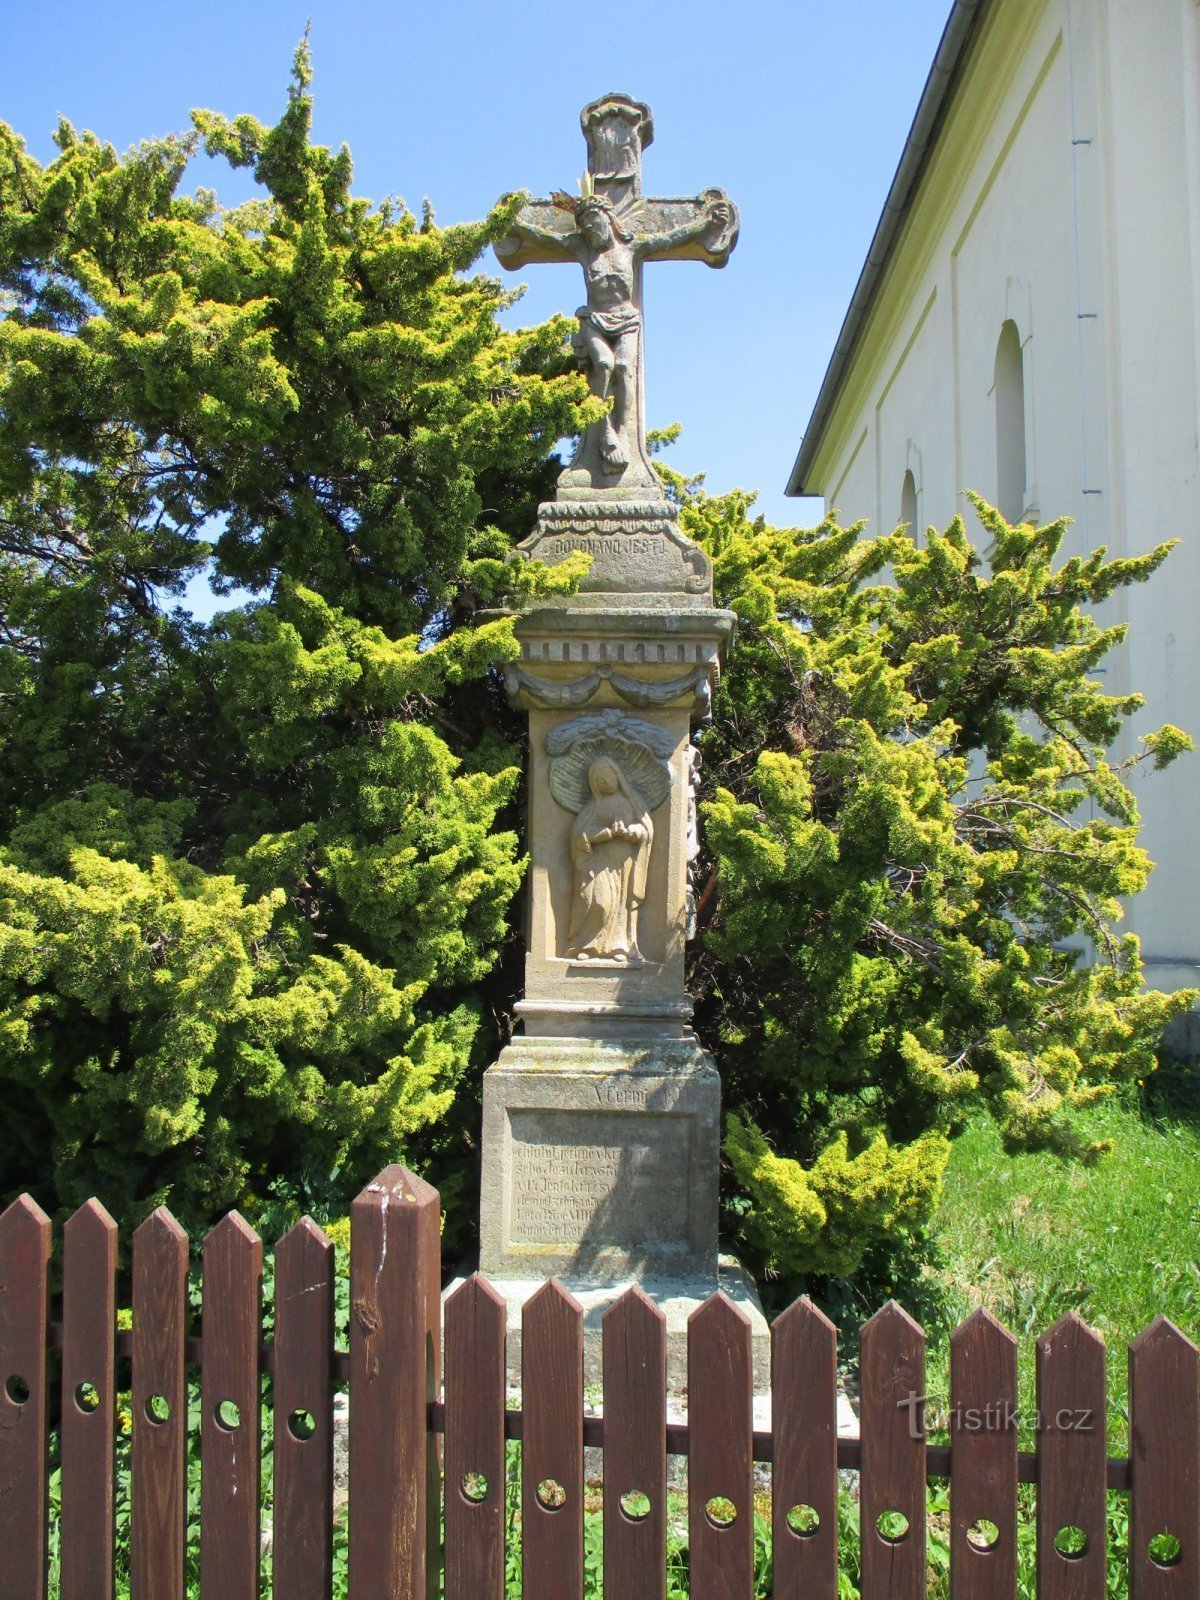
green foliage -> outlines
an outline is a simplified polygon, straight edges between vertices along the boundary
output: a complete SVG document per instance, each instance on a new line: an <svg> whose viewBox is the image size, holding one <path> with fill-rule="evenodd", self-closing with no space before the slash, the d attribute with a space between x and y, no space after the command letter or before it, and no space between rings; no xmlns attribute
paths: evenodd
<svg viewBox="0 0 1200 1600"><path fill-rule="evenodd" d="M273 1174L334 1173L350 1194L383 1162L404 1157L432 1171L463 1166L453 1102L507 985L489 994L524 862L512 823L520 757L489 664L512 653L511 623L473 624L479 606L571 586L580 576L507 560L552 478L551 444L590 413L558 322L512 334L498 327L499 285L469 268L509 221L514 201L478 224L441 230L394 200L377 207L352 195L350 157L309 144L308 55L301 47L286 108L277 126L196 112L190 134L147 142L124 155L62 123L56 159L43 168L0 126L0 1073L9 1114L0 1157L0 1197L26 1187L65 1210L95 1191L127 1225L164 1200L192 1228L233 1204L261 1210ZM200 152L253 170L259 197L232 211L180 189L186 163ZM202 626L169 605L205 569L228 596L245 585L255 596Z"/></svg>
<svg viewBox="0 0 1200 1600"><path fill-rule="evenodd" d="M164 1200L195 1230L231 1204L269 1214L275 1175L340 1207L384 1160L406 1159L441 1184L452 1231L463 1226L476 1110L470 1087L518 983L502 960L523 862L517 829L520 728L490 666L513 653L512 625L487 610L572 590L585 558L552 569L511 559L553 480L552 444L596 415L559 320L515 333L498 327L503 292L471 265L512 220L512 198L481 223L439 230L431 215L353 197L349 154L312 146L305 47L277 125L197 111L190 132L118 153L63 122L45 168L0 126L0 1076L8 1094L0 1199L28 1187L63 1211L97 1191L127 1226ZM745 495L710 498L666 472L687 528L713 554L718 601L738 612L740 634L705 737L707 846L692 986L726 1081L731 1226L768 1273L843 1275L922 1229L938 1199L952 1134L982 1106L1011 1143L1090 1155L1080 1110L1148 1069L1161 1025L1189 1001L1143 992L1136 943L1116 933L1121 901L1146 880L1127 768L1106 754L1139 699L1106 697L1089 675L1119 635L1090 614L1122 585L1149 578L1169 547L1135 560L1062 559L1063 525L1011 528L979 502L991 550L983 561L958 523L922 542L837 527L783 532L751 520ZM225 212L210 192L183 193L184 168L200 152L253 173L257 198ZM210 624L169 606L204 571L232 601ZM1160 729L1134 757L1162 767L1188 746L1178 729Z"/></svg>
<svg viewBox="0 0 1200 1600"><path fill-rule="evenodd" d="M1049 1162L1031 1150L1005 1151L991 1119L975 1118L955 1141L946 1186L923 1265L926 1301L914 1307L907 1283L897 1292L920 1319L931 1337L927 1387L933 1410L943 1410L948 1400L948 1338L953 1328L981 1303L1018 1336L1020 1409L1030 1419L1036 1411L1034 1340L1059 1317L1073 1310L1102 1335L1111 1351L1120 1352L1161 1313L1194 1338L1200 1319L1200 1269L1194 1243L1200 1218L1200 1134L1193 1107L1168 1106L1154 1120L1130 1103L1127 1091L1079 1114L1085 1136L1112 1147L1110 1156L1095 1164ZM1124 1450L1128 1427L1126 1362L1114 1355L1110 1362L1107 1430L1110 1453ZM1162 1068L1144 1087L1159 1096L1171 1083ZM847 1322L857 1323L878 1301L847 1307ZM1179 1073L1194 1097L1195 1070ZM1032 1428L1023 1428L1022 1446L1034 1447Z"/></svg>
<svg viewBox="0 0 1200 1600"><path fill-rule="evenodd" d="M833 1135L809 1168L774 1152L757 1126L731 1111L724 1148L736 1176L754 1196L754 1210L746 1225L777 1257L781 1270L802 1274L818 1258L826 1271L847 1276L857 1268L868 1243L909 1235L927 1219L931 1190L937 1196L949 1153L949 1141L939 1132L929 1132L906 1145L890 1144L880 1131L856 1155L850 1156L848 1132L843 1128Z"/></svg>
<svg viewBox="0 0 1200 1600"><path fill-rule="evenodd" d="M974 1108L987 1110L1009 1144L1089 1158L1101 1152L1080 1122L1081 1109L1152 1070L1161 1028L1194 997L1144 991L1136 939L1117 933L1122 898L1140 890L1149 872L1127 776L1138 761L1162 767L1190 745L1176 728L1148 735L1124 762L1107 754L1141 697L1106 695L1090 673L1124 631L1097 624L1092 611L1122 585L1148 580L1170 551L1166 543L1140 559L1061 558L1066 524L1012 527L982 501L973 502L992 545L985 560L973 549L960 520L918 542L903 531L872 540L831 520L808 532L778 531L751 517L745 494L714 498L668 474L686 528L713 556L717 601L738 613L738 635L704 738L706 848L699 899L704 937L691 973L701 1024L720 1056L729 1116L725 1150L734 1178L728 1213L752 1259L770 1275L840 1277L856 1271L868 1251L913 1239L936 1209L953 1135Z"/></svg>

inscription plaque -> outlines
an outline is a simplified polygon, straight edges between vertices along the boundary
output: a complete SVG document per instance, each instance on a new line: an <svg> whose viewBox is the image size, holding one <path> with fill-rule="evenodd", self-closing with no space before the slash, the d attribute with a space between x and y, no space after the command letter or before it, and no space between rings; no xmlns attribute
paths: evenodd
<svg viewBox="0 0 1200 1600"><path fill-rule="evenodd" d="M676 508L662 501L641 505L601 502L586 504L560 501L540 504L535 532L518 546L523 555L554 564L579 551L591 557L591 568L571 604L588 604L582 597L594 594L626 596L669 594L687 598L687 604L711 604L711 565L704 551L678 529Z"/></svg>
<svg viewBox="0 0 1200 1600"><path fill-rule="evenodd" d="M676 1242L688 1236L689 1153L688 1118L669 1114L626 1112L610 1114L535 1111L511 1112L511 1209L508 1243L515 1245L600 1243L621 1248Z"/></svg>
<svg viewBox="0 0 1200 1600"><path fill-rule="evenodd" d="M714 1065L693 1039L610 1042L549 1036L517 1037L484 1079L484 1156L480 1251L481 1269L493 1282L556 1275L569 1280L612 1284L653 1277L694 1280L710 1293L717 1283L716 1223L719 1158L719 1079Z"/></svg>

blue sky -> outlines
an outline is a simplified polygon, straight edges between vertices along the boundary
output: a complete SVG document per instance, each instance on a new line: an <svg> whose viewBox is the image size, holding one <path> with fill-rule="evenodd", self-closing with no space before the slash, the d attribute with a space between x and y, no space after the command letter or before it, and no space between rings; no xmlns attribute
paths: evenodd
<svg viewBox="0 0 1200 1600"><path fill-rule="evenodd" d="M47 7L18 0L8 8L0 73L0 112L42 161L52 157L51 133L60 114L119 146L186 126L193 105L274 121L284 103L293 48L311 18L316 138L352 149L356 191L375 200L398 194L416 209L427 195L441 223L478 218L504 190L574 188L586 161L577 113L586 101L614 89L650 102L656 135L644 163L646 193L670 195L720 184L741 208L741 240L725 271L713 272L696 263L664 263L646 270L648 421L684 425L669 460L681 471L705 471L710 489L756 488L768 519L782 525L817 521L820 502L787 500L783 489L950 8L950 0L799 0L783 3L646 0L640 5L489 4L471 0L416 6L405 0L205 0L203 6L129 0ZM513 276L530 287L512 319L530 322L579 303L578 269L542 266ZM232 204L245 195L245 178L202 159L195 176Z"/></svg>

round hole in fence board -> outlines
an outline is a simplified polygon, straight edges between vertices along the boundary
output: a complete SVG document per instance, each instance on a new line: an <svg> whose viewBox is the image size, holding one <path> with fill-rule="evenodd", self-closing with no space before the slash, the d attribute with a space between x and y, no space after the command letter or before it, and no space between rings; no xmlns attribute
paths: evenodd
<svg viewBox="0 0 1200 1600"><path fill-rule="evenodd" d="M540 1505L546 1510L555 1511L560 1509L565 1505L567 1498L567 1493L562 1484L555 1480L547 1478L537 1484L536 1497Z"/></svg>
<svg viewBox="0 0 1200 1600"><path fill-rule="evenodd" d="M477 1471L467 1471L462 1477L460 1484L460 1491L464 1499L471 1504L481 1504L486 1500L489 1489L489 1484L485 1475Z"/></svg>
<svg viewBox="0 0 1200 1600"><path fill-rule="evenodd" d="M299 1442L304 1442L313 1437L316 1430L316 1423L312 1413L305 1409L301 1408L292 1411L288 1419L288 1430L292 1437Z"/></svg>
<svg viewBox="0 0 1200 1600"><path fill-rule="evenodd" d="M1148 1543L1148 1554L1151 1561L1158 1567L1169 1568L1179 1564L1182 1554L1182 1545L1178 1537L1168 1532L1164 1531L1151 1537Z"/></svg>
<svg viewBox="0 0 1200 1600"><path fill-rule="evenodd" d="M1080 1559L1086 1554L1088 1546L1087 1536L1081 1528L1069 1524L1059 1529L1054 1538L1054 1547L1058 1554L1068 1560Z"/></svg>
<svg viewBox="0 0 1200 1600"><path fill-rule="evenodd" d="M166 1398L160 1394L151 1394L146 1400L144 1409L147 1419L156 1425L161 1425L169 1420L170 1412L170 1407Z"/></svg>
<svg viewBox="0 0 1200 1600"><path fill-rule="evenodd" d="M729 1528L737 1519L737 1507L728 1497L714 1496L705 1503L705 1515L711 1526L718 1529Z"/></svg>
<svg viewBox="0 0 1200 1600"><path fill-rule="evenodd" d="M75 1388L74 1399L76 1406L80 1412L87 1414L95 1412L100 1405L100 1395L94 1384L88 1381L84 1381Z"/></svg>
<svg viewBox="0 0 1200 1600"><path fill-rule="evenodd" d="M5 1386L5 1392L9 1400L16 1405L22 1405L27 1402L30 1396L30 1387L27 1381L19 1374L13 1374L7 1380Z"/></svg>
<svg viewBox="0 0 1200 1600"><path fill-rule="evenodd" d="M820 1517L813 1506L805 1504L792 1505L786 1515L787 1526L792 1533L800 1537L812 1537L820 1528Z"/></svg>
<svg viewBox="0 0 1200 1600"><path fill-rule="evenodd" d="M639 1490L632 1490L621 1495L619 1501L620 1508L623 1515L630 1522L639 1523L645 1521L651 1511L651 1503L649 1497L643 1492Z"/></svg>
<svg viewBox="0 0 1200 1600"><path fill-rule="evenodd" d="M219 1402L215 1409L215 1415L218 1425L225 1431L234 1431L240 1424L240 1410L236 1403L227 1399Z"/></svg>
<svg viewBox="0 0 1200 1600"><path fill-rule="evenodd" d="M904 1514L895 1510L889 1510L881 1513L876 1520L876 1529L881 1539L888 1544L898 1544L907 1537L909 1530L909 1522Z"/></svg>
<svg viewBox="0 0 1200 1600"><path fill-rule="evenodd" d="M972 1549L982 1552L988 1552L995 1548L999 1540L999 1527L987 1518L978 1518L967 1527L966 1534L967 1543Z"/></svg>

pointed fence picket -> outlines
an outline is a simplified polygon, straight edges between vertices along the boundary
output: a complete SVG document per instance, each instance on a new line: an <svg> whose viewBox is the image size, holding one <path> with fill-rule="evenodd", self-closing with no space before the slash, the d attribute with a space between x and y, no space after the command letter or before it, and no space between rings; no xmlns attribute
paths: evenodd
<svg viewBox="0 0 1200 1600"><path fill-rule="evenodd" d="M987 1311L979 1309L955 1332L950 1340L951 1536L951 1585L956 1600L1013 1600L1017 1582L1017 1342Z"/></svg>
<svg viewBox="0 0 1200 1600"><path fill-rule="evenodd" d="M523 1592L550 1600L583 1600L583 1313L580 1304L554 1280L550 1280L525 1304L522 1327L523 1443L522 1454L522 1558Z"/></svg>
<svg viewBox="0 0 1200 1600"><path fill-rule="evenodd" d="M915 1600L926 1592L926 1481L950 1478L951 1587L956 1600L1016 1600L1018 1483L1037 1484L1037 1588L1041 1600L1101 1600L1113 1551L1106 1549L1108 1493L1129 1495L1131 1600L1194 1600L1200 1593L1200 1352L1160 1316L1129 1346L1129 1458L1106 1459L1105 1345L1074 1313L1038 1340L1036 1451L1017 1450L1015 1340L980 1310L951 1336L949 1445L927 1446L924 1427L924 1332L900 1307L890 1303L861 1330L861 1439L836 1438L837 1341L831 1323L805 1299L783 1312L772 1329L772 1428L753 1434L751 1335L747 1317L721 1293L696 1310L688 1323L688 1422L667 1420L665 1319L637 1288L624 1293L603 1318L603 1417L584 1417L582 1308L560 1284L548 1282L524 1306L521 1409L506 1408L505 1301L476 1275L445 1304L446 1399L440 1391L439 1197L402 1167L388 1167L352 1205L350 1352L333 1347L333 1247L307 1218L276 1245L274 1339L262 1339L262 1241L232 1212L204 1240L200 1336L188 1336L188 1237L162 1207L132 1236L132 1332L116 1328L118 1231L99 1202L88 1202L65 1224L61 1275L63 1322L50 1323L51 1224L28 1195L0 1214L0 1590L15 1600L44 1600L48 1592L48 1481L53 1437L62 1463L56 1592L66 1600L112 1600L116 1384L131 1357L130 1600L184 1600L189 1368L200 1380L200 1581L202 1600L257 1600L263 1542L259 1490L264 1379L273 1381L273 1592L283 1600L330 1600L333 1574L333 1383L350 1379L349 1600L432 1600L444 1575L446 1600L503 1600L508 1537L520 1537L525 1594L544 1600L579 1600L584 1591L584 1443L604 1451L603 1554L607 1600L661 1600L665 1592L668 1452L687 1457L690 1591L696 1600L748 1600L753 1591L754 1461L770 1463L775 1600L837 1600L839 1471L859 1473L862 1600ZM522 1440L521 1518L506 1529L505 1438ZM444 1488L437 1449L445 1436Z"/></svg>
<svg viewBox="0 0 1200 1600"><path fill-rule="evenodd" d="M188 1236L165 1208L160 1206L134 1233L132 1259L132 1333L131 1600L178 1600L184 1593L187 1398L185 1362L188 1250Z"/></svg>
<svg viewBox="0 0 1200 1600"><path fill-rule="evenodd" d="M631 1287L603 1317L604 1477L603 1528L604 1590L628 1600L661 1600L665 1592L666 1550L666 1323L664 1313L637 1287Z"/></svg>
<svg viewBox="0 0 1200 1600"><path fill-rule="evenodd" d="M208 1356L201 1371L201 1600L257 1600L260 1551L260 1396L259 1359L262 1245L258 1235L233 1211L206 1236L203 1254L204 1289L202 1335Z"/></svg>
<svg viewBox="0 0 1200 1600"><path fill-rule="evenodd" d="M925 1443L920 1409L925 1397L925 1339L921 1328L893 1300L865 1324L862 1331L860 1369L862 1461L861 1494L862 1600L923 1600L926 1586Z"/></svg>
<svg viewBox="0 0 1200 1600"><path fill-rule="evenodd" d="M1037 1541L1038 1592L1042 1600L1104 1600L1106 1585L1106 1405L1105 1350L1103 1340L1071 1311L1039 1338L1036 1351L1038 1443Z"/></svg>
<svg viewBox="0 0 1200 1600"><path fill-rule="evenodd" d="M63 1304L64 1334L61 1376L61 1510L60 1600L111 1600L113 1589L114 1448L116 1403L115 1352L117 1226L107 1211L94 1199L82 1205L64 1226Z"/></svg>
<svg viewBox="0 0 1200 1600"><path fill-rule="evenodd" d="M27 1194L20 1196L0 1217L0 1549L7 1581L24 1600L42 1600L46 1587L47 1437L47 1331L51 1225L48 1217Z"/></svg>
<svg viewBox="0 0 1200 1600"><path fill-rule="evenodd" d="M430 1495L431 1438L427 1429L427 1404L433 1397L436 1355L429 1338L430 1257L437 1253L440 1203L436 1190L398 1165L388 1166L351 1206L350 1422L349 1447L349 1600L422 1600L436 1583L435 1562L427 1562L429 1512L438 1504L436 1490Z"/></svg>
<svg viewBox="0 0 1200 1600"><path fill-rule="evenodd" d="M505 1585L505 1502L506 1306L501 1296L476 1273L456 1290L445 1306L445 1600L503 1600Z"/></svg>
<svg viewBox="0 0 1200 1600"><path fill-rule="evenodd" d="M1200 1407L1198 1403L1199 1351L1171 1322L1161 1315L1130 1343L1129 1354L1130 1455L1133 1466L1133 1491L1130 1498L1130 1571L1132 1600L1169 1600L1197 1593L1199 1569L1193 1555L1200 1547Z"/></svg>
<svg viewBox="0 0 1200 1600"><path fill-rule="evenodd" d="M334 1329L334 1251L330 1240L306 1217L282 1237L275 1251L274 1419L273 1436L273 1588L280 1600L329 1600L331 1590L333 1458L331 1358Z"/></svg>
<svg viewBox="0 0 1200 1600"><path fill-rule="evenodd" d="M688 1321L689 1485L688 1521L691 1582L694 1600L750 1600L753 1586L753 1469L752 1454L753 1392L751 1324L747 1315L720 1291L692 1313Z"/></svg>
<svg viewBox="0 0 1200 1600"><path fill-rule="evenodd" d="M837 1600L837 1348L835 1326L804 1296L775 1320L772 1333L773 1460L772 1467L772 1511L775 1600Z"/></svg>

